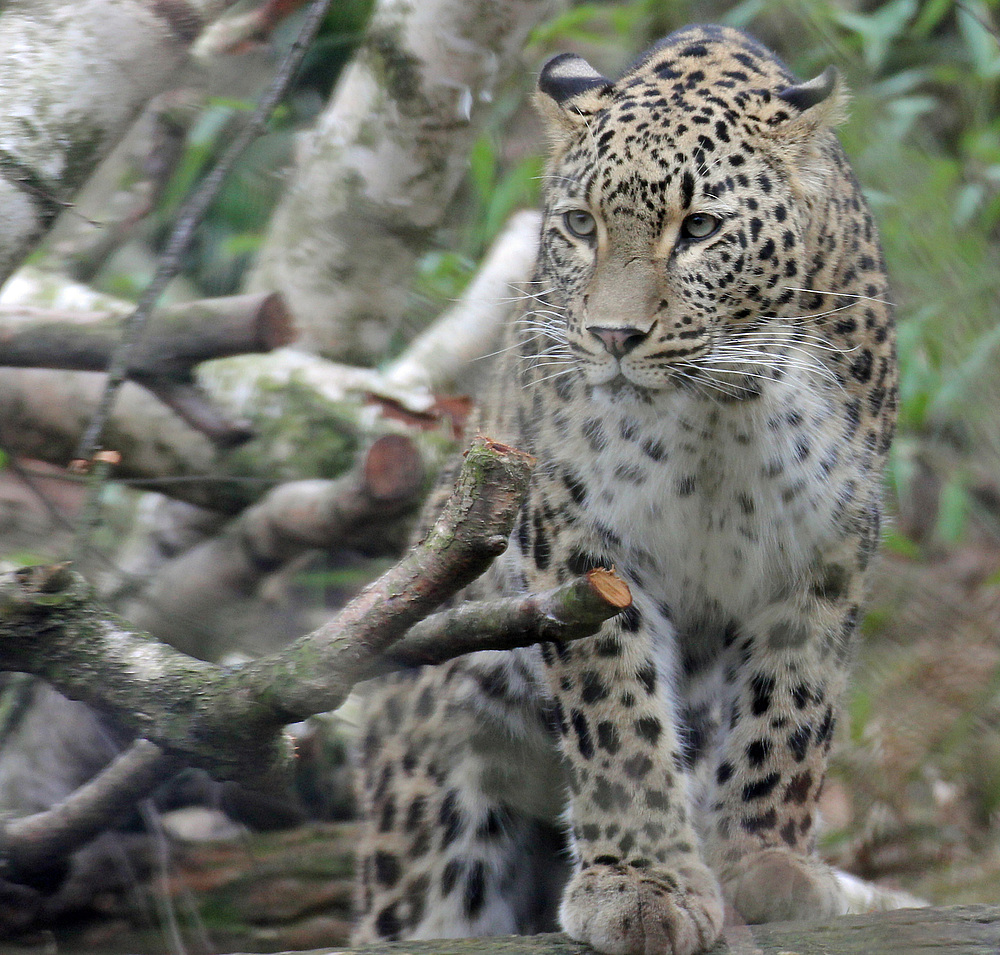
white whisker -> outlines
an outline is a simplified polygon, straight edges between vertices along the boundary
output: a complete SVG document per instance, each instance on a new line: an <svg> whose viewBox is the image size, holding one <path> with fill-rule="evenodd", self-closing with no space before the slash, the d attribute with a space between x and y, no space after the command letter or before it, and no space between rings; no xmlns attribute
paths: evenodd
<svg viewBox="0 0 1000 955"><path fill-rule="evenodd" d="M863 300L894 307L896 303L874 297L858 293L850 293L841 291L821 290L801 287L783 286L785 290L823 295L830 295L842 297L848 297L857 300Z"/></svg>

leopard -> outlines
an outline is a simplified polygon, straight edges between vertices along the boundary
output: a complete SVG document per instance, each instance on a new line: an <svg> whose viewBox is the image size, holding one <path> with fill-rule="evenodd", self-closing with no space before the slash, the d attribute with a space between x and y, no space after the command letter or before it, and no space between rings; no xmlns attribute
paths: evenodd
<svg viewBox="0 0 1000 955"><path fill-rule="evenodd" d="M473 596L523 594L558 586L597 567L615 570L631 590L632 604L585 639L478 653L396 675L369 689L358 744L360 802L366 819L359 838L356 942L541 932L558 928L603 953L688 955L710 949L726 925L836 916L855 906L847 879L817 857L818 803L851 666L870 568L881 536L883 471L895 427L897 393L894 322L884 256L872 214L835 131L846 115L847 91L835 67L803 83L762 43L735 28L696 24L668 35L612 81L575 53L555 56L539 71L535 99L550 145L543 185L543 219L536 267L512 316L478 426L483 433L528 452L537 462L511 540Z"/></svg>

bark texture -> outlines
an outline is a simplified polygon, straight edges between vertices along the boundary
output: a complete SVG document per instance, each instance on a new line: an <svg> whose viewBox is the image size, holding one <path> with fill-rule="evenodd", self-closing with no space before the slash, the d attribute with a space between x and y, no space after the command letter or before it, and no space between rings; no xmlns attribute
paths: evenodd
<svg viewBox="0 0 1000 955"><path fill-rule="evenodd" d="M127 362L128 377L140 379L167 377L188 380L195 366L207 360L250 352L268 351L289 344L294 337L290 317L280 296L272 293L223 297L172 305L154 312L143 337L130 350ZM65 312L21 306L0 307L0 365L103 372L123 335L123 313Z"/></svg>
<svg viewBox="0 0 1000 955"><path fill-rule="evenodd" d="M403 514L416 510L423 496L425 477L423 460L413 441L401 435L384 435L365 451L358 466L337 480L302 480L283 483L236 517L215 535L180 554L150 574L145 586L119 609L137 627L150 632L180 650L208 659L217 659L232 637L234 604L254 593L264 579L307 550L352 547L380 556L400 553L405 547Z"/></svg>
<svg viewBox="0 0 1000 955"><path fill-rule="evenodd" d="M233 420L244 421L253 436L236 447L221 447L209 434L193 432L186 422L145 389L127 382L105 432L104 445L122 456L113 476L209 509L235 514L282 481L334 477L350 469L360 448L388 432L407 432L418 444L430 469L436 469L438 456L451 448L451 438L433 430L410 428L383 415L378 406L366 403L366 394L374 393L406 402L407 392L383 389L378 374L333 363L285 348L265 356L244 356L200 366L195 379L211 400ZM0 377L0 441L7 450L63 467L68 464L100 398L104 376L91 373L70 373L41 369L6 369Z"/></svg>
<svg viewBox="0 0 1000 955"><path fill-rule="evenodd" d="M332 357L369 365L385 357L387 343L407 305L416 261L439 224L465 171L468 153L496 89L522 66L520 57L528 31L558 8L559 0L380 0L364 44L345 73L317 127L304 143L284 197L272 220L249 288L281 291L287 299L306 346Z"/></svg>
<svg viewBox="0 0 1000 955"><path fill-rule="evenodd" d="M5 224L0 241L0 282L4 281L27 254L151 96L162 91L202 28L233 0L173 0L169 3L151 3L140 0L81 0L75 4L59 0L24 0L4 5L0 21L0 216Z"/></svg>

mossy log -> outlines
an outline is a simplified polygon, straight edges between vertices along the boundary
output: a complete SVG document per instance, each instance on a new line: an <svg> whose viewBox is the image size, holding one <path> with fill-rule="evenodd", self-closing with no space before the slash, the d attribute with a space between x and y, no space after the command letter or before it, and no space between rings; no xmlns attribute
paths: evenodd
<svg viewBox="0 0 1000 955"><path fill-rule="evenodd" d="M981 905L899 910L893 912L811 921L730 927L709 955L995 955L1000 949L1000 906ZM560 934L538 936L413 942L352 949L324 949L322 955L343 955L376 951L383 955L515 955L589 955L593 950Z"/></svg>

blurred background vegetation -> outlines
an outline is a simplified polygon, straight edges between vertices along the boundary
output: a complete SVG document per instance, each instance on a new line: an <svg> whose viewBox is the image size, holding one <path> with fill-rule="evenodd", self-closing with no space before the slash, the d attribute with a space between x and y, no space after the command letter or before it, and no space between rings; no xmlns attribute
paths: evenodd
<svg viewBox="0 0 1000 955"><path fill-rule="evenodd" d="M889 0L748 0L733 5L709 0L630 0L578 3L535 32L524 58L531 68L563 49L581 52L599 69L613 75L651 42L687 22L718 21L745 28L780 53L797 74L807 79L834 62L853 91L851 117L840 133L880 223L897 306L902 384L900 428L886 482L891 519L841 748L825 795L827 826L824 848L831 859L869 877L888 878L937 902L996 901L1000 884L1000 361L1000 49L996 24L1000 0ZM297 131L308 128L362 35L372 0L341 0L334 8L295 88L266 134L245 156L203 224L185 276L199 296L237 291L278 195ZM492 120L472 151L465 183L434 248L423 260L407 322L394 340L398 350L459 293L511 212L538 201L542 140L527 101L534 75L529 67L520 81L496 96ZM217 98L208 103L188 132L184 153L141 239L154 250L164 240L181 199L230 136L235 116L251 107L255 89L245 99ZM126 255L117 255L93 283L118 295L137 295L149 274ZM279 55L295 35L298 17L292 16L270 38L264 60Z"/></svg>

